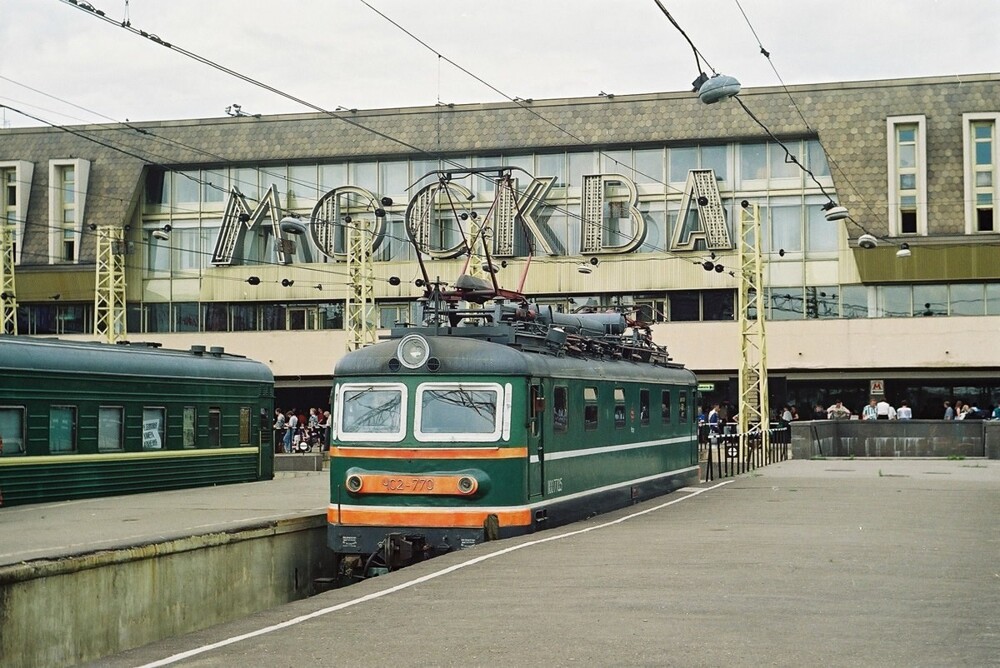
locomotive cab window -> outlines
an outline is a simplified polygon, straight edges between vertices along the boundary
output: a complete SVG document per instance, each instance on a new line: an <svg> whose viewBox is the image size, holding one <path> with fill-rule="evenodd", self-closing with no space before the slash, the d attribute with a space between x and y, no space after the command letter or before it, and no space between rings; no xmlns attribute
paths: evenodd
<svg viewBox="0 0 1000 668"><path fill-rule="evenodd" d="M599 412L597 387L584 387L584 425L586 430L594 430L598 428L598 416Z"/></svg>
<svg viewBox="0 0 1000 668"><path fill-rule="evenodd" d="M472 441L489 442L498 440L501 434L504 399L504 390L499 384L487 383L424 383L417 388L414 427L414 437L420 441Z"/></svg>
<svg viewBox="0 0 1000 668"><path fill-rule="evenodd" d="M376 441L389 442L402 440L405 434L405 425L403 419L406 413L406 403L407 391L405 385L398 383L379 383L375 384L347 383L339 387L339 394L336 406L337 433L341 441Z"/></svg>
<svg viewBox="0 0 1000 668"><path fill-rule="evenodd" d="M0 412L0 455L21 455L25 453L24 436L24 407L1 407Z"/></svg>
<svg viewBox="0 0 1000 668"><path fill-rule="evenodd" d="M688 392L680 392L678 398L679 403L678 412L679 421L682 423L686 422L688 418Z"/></svg>
<svg viewBox="0 0 1000 668"><path fill-rule="evenodd" d="M669 424L671 421L671 393L668 389L661 392L661 419L663 424Z"/></svg>

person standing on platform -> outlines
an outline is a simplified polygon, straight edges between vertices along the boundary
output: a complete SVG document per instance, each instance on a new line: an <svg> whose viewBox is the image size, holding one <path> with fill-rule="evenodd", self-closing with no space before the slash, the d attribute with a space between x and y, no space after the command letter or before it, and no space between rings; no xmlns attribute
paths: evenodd
<svg viewBox="0 0 1000 668"><path fill-rule="evenodd" d="M883 398L877 402L876 407L877 419L884 420L895 419L895 411L891 405Z"/></svg>
<svg viewBox="0 0 1000 668"><path fill-rule="evenodd" d="M908 420L912 419L912 410L909 406L907 401L903 400L899 408L896 412L897 414L897 419L902 420Z"/></svg>
<svg viewBox="0 0 1000 668"><path fill-rule="evenodd" d="M715 403L713 406L707 417L707 421L711 433L721 433L721 420L719 412L719 404Z"/></svg>
<svg viewBox="0 0 1000 668"><path fill-rule="evenodd" d="M944 401L943 405L945 409L943 417L944 420L953 420L955 417L955 412L951 405L949 401Z"/></svg>
<svg viewBox="0 0 1000 668"><path fill-rule="evenodd" d="M276 452L278 451L278 443L283 443L285 434L285 416L281 408L275 408L275 420L273 424L274 438L273 446Z"/></svg>
<svg viewBox="0 0 1000 668"><path fill-rule="evenodd" d="M286 424L286 429L284 439L284 453L292 453L292 448L294 436L297 434L299 422L296 409L292 409L288 414Z"/></svg>
<svg viewBox="0 0 1000 668"><path fill-rule="evenodd" d="M862 419L867 421L868 420L875 420L878 418L878 414L877 403L876 399L872 398L869 404L865 406L862 412Z"/></svg>

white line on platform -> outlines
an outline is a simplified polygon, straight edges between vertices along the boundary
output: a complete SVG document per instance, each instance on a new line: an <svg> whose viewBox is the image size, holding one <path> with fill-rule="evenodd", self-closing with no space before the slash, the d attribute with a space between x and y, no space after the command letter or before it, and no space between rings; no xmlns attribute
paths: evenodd
<svg viewBox="0 0 1000 668"><path fill-rule="evenodd" d="M479 563L525 548L586 533L618 524L692 498L705 492L714 490L733 481L729 479L710 487L691 490L690 494L610 521L580 529L563 533L558 533L479 556L389 588L302 615L289 620L178 653L157 661L141 665L137 668L152 668L169 665L200 654L296 625L302 622L319 617L383 597Z"/></svg>

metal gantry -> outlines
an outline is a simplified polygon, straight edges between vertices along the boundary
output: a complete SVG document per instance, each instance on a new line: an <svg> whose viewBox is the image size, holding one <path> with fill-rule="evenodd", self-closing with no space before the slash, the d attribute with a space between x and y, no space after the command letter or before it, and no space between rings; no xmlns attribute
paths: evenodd
<svg viewBox="0 0 1000 668"><path fill-rule="evenodd" d="M348 286L345 314L345 325L348 334L347 347L349 352L376 343L376 326L372 318L374 314L374 293L373 284L374 278L372 261L374 237L370 230L371 220L358 218L346 225Z"/></svg>
<svg viewBox="0 0 1000 668"><path fill-rule="evenodd" d="M126 293L125 270L126 243L124 239L124 229L119 226L97 226L97 243L94 332L96 336L102 336L107 343L114 343L126 339L126 312L125 303Z"/></svg>
<svg viewBox="0 0 1000 668"><path fill-rule="evenodd" d="M13 240L14 228L5 221L0 221L1 228L0 233L0 292L0 320L2 320L2 334L17 335L17 310L15 276L15 249Z"/></svg>
<svg viewBox="0 0 1000 668"><path fill-rule="evenodd" d="M738 306L741 339L741 359L739 375L739 392L738 429L741 439L741 449L745 454L751 445L767 451L769 444L769 428L770 422L766 350L765 310L761 301L763 293L763 264L761 250L761 228L758 205L744 202L740 209L739 222L738 257L740 268ZM750 434L759 430L759 436Z"/></svg>

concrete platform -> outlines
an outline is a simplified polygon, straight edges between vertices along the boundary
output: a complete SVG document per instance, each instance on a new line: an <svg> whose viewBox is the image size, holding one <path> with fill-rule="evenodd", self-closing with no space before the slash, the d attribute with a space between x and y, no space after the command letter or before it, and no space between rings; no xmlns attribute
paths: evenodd
<svg viewBox="0 0 1000 668"><path fill-rule="evenodd" d="M493 666L639 665L644 666L1000 666L1000 462L977 460L799 460L776 464L738 478L686 489L630 509L557 530L479 546L362 583L99 661L101 666L378 665Z"/></svg>
<svg viewBox="0 0 1000 668"><path fill-rule="evenodd" d="M187 538L197 535L257 526L265 523L326 514L330 478L322 473L299 472L293 476L280 475L271 481L248 483L154 493L0 508L0 567L38 559L55 559L105 550L130 547Z"/></svg>

